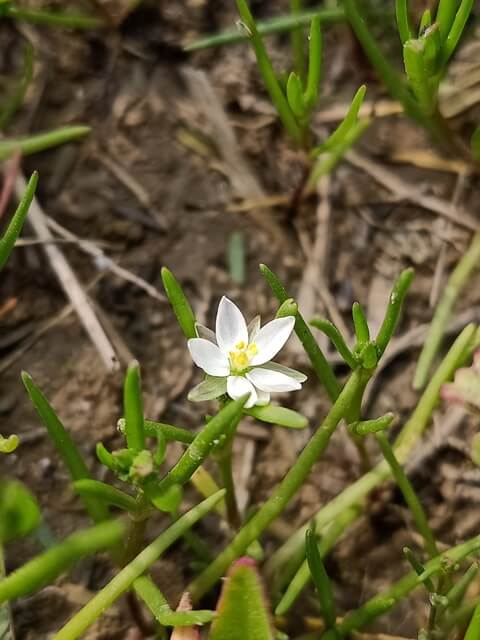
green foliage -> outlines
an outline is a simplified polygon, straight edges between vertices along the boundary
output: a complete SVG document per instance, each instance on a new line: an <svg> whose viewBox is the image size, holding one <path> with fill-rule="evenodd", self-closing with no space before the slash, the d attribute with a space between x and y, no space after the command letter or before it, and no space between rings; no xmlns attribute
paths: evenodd
<svg viewBox="0 0 480 640"><path fill-rule="evenodd" d="M332 630L336 638L336 608L333 590L331 583L318 548L318 544L314 528L307 529L305 546L307 561L317 592L323 617L324 619L327 631Z"/></svg>
<svg viewBox="0 0 480 640"><path fill-rule="evenodd" d="M273 640L274 635L262 584L253 560L246 557L240 559L234 563L228 572L217 608L217 616L214 621L209 636L209 640L245 640Z"/></svg>
<svg viewBox="0 0 480 640"><path fill-rule="evenodd" d="M40 511L37 502L30 492L22 483L11 480L0 480L0 546L7 542L12 541L25 536L36 528L40 521Z"/></svg>
<svg viewBox="0 0 480 640"><path fill-rule="evenodd" d="M4 234L0 239L0 272L4 267L12 251L16 241L20 234L27 216L29 208L34 197L38 182L38 175L35 171L30 178L25 192Z"/></svg>
<svg viewBox="0 0 480 640"><path fill-rule="evenodd" d="M164 266L161 273L164 288L170 303L181 328L184 334L187 338L196 338L196 333L195 324L196 322L194 313L180 285L171 272Z"/></svg>
<svg viewBox="0 0 480 640"><path fill-rule="evenodd" d="M5 437L0 434L0 452L5 454L12 453L16 450L20 442L20 441L17 435L13 434L7 437Z"/></svg>
<svg viewBox="0 0 480 640"><path fill-rule="evenodd" d="M81 558L95 553L101 550L110 549L120 542L125 533L125 524L119 521L112 521L97 525L91 528L73 534L57 545L25 564L0 582L0 603L30 594L42 588L66 571Z"/></svg>
<svg viewBox="0 0 480 640"><path fill-rule="evenodd" d="M28 373L22 372L22 379L28 394L48 433L56 449L63 461L73 481L86 479L90 479L90 474L84 461L79 451L68 432L63 425L53 409L39 388L37 387ZM94 522L100 522L108 518L108 511L102 502L93 500L89 497L83 497L83 502Z"/></svg>

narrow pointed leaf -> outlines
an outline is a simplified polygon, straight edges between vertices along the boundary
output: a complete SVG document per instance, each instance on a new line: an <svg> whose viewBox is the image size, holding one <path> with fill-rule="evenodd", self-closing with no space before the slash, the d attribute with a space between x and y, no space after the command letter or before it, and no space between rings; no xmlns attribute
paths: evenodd
<svg viewBox="0 0 480 640"><path fill-rule="evenodd" d="M40 390L34 383L31 377L28 373L22 372L22 380L33 404L48 432L49 436L68 470L73 481L85 479L91 479L90 474L84 461L77 447L46 398ZM109 517L108 509L101 503L90 497L84 497L83 501L87 510L94 521L99 522Z"/></svg>
<svg viewBox="0 0 480 640"><path fill-rule="evenodd" d="M177 611L172 610L168 602L157 586L149 576L143 576L136 579L133 585L136 594L142 599L156 619L161 625L171 627L194 626L208 624L215 617L215 612L207 610Z"/></svg>
<svg viewBox="0 0 480 640"><path fill-rule="evenodd" d="M301 145L302 141L302 134L295 117L289 105L278 80L269 57L246 0L236 0L238 10L242 21L246 29L257 59L258 67L266 87L275 106L285 128L296 143Z"/></svg>
<svg viewBox="0 0 480 640"><path fill-rule="evenodd" d="M320 19L317 15L312 21L310 30L309 49L309 60L307 82L304 97L304 102L307 110L312 110L315 106L317 102L320 88L322 61L322 37Z"/></svg>
<svg viewBox="0 0 480 640"><path fill-rule="evenodd" d="M105 483L94 480L84 479L74 482L74 489L81 497L91 497L101 501L108 505L117 507L126 511L135 512L139 510L139 503L131 496L120 490Z"/></svg>
<svg viewBox="0 0 480 640"><path fill-rule="evenodd" d="M258 406L244 411L245 414L253 417L260 421L284 427L296 429L302 429L308 426L308 420L302 414L290 409L270 404L265 406Z"/></svg>
<svg viewBox="0 0 480 640"><path fill-rule="evenodd" d="M81 125L65 127L46 132L32 135L27 137L14 139L6 139L0 141L0 161L5 160L18 150L23 155L29 155L36 153L70 142L83 138L91 131L90 127Z"/></svg>
<svg viewBox="0 0 480 640"><path fill-rule="evenodd" d="M412 38L413 34L410 25L408 13L408 0L396 0L396 18L398 30L400 38L402 45L408 40Z"/></svg>
<svg viewBox="0 0 480 640"><path fill-rule="evenodd" d="M288 78L286 90L288 103L295 116L300 119L304 117L306 112L303 96L303 92L301 80L297 74L293 72L291 72Z"/></svg>
<svg viewBox="0 0 480 640"><path fill-rule="evenodd" d="M125 434L128 448L138 451L145 449L144 419L140 372L140 368L138 362L134 361L129 366L125 377L124 390Z"/></svg>
<svg viewBox="0 0 480 640"><path fill-rule="evenodd" d="M170 303L172 307L178 322L185 336L190 339L197 337L195 326L196 321L194 313L184 293L182 288L169 269L162 267L161 274L164 288Z"/></svg>
<svg viewBox="0 0 480 640"><path fill-rule="evenodd" d="M362 85L357 91L353 99L346 116L337 128L328 138L325 142L315 149L314 156L318 155L333 148L342 142L348 133L354 126L357 122L360 109L366 93L366 86Z"/></svg>
<svg viewBox="0 0 480 640"><path fill-rule="evenodd" d="M6 263L21 232L37 187L38 181L38 173L34 172L30 178L23 196L3 236L0 240L0 272Z"/></svg>

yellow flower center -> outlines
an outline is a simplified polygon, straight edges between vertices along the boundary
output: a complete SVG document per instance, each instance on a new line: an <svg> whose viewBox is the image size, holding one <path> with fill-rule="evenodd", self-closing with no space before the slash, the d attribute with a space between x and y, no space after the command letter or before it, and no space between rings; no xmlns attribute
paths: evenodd
<svg viewBox="0 0 480 640"><path fill-rule="evenodd" d="M247 344L243 341L239 341L235 346L235 350L229 352L229 356L232 373L242 373L249 368L251 358L258 353L258 346L254 343Z"/></svg>

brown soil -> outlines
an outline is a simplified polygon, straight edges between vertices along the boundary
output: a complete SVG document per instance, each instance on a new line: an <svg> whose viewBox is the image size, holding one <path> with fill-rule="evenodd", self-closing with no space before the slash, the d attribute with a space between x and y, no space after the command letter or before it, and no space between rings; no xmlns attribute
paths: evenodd
<svg viewBox="0 0 480 640"><path fill-rule="evenodd" d="M9 133L22 134L80 121L93 127L89 138L24 160L25 174L37 168L41 177L38 198L46 213L79 237L99 242L108 256L161 291L160 267L166 264L183 284L196 310L211 324L220 295L227 294L249 313L271 318L277 305L257 270L258 263L267 262L296 294L306 265L305 248L315 235L317 196L307 199L292 216L285 205L253 215L229 210L240 199L207 120L190 92L183 70L187 66L205 70L234 128L244 157L266 194L292 195L302 176L302 158L292 152L260 84L251 52L245 45L188 55L181 50L184 41L234 22L233 3L186 0L174 3L146 2L111 33L72 32L4 23L0 25L1 71L6 74L18 69L23 38L31 39L37 50L36 73L28 98ZM97 441L119 445L115 424L121 413L121 373L108 374L74 313L57 324L19 354L41 325L61 311L67 302L39 245L17 248L3 276L0 303L14 296L16 307L2 319L0 332L2 433L17 432L24 441L17 454L2 459L2 473L22 479L39 498L50 535L59 538L87 524L87 519L68 485L67 476L25 394L19 377L22 369L28 370L53 404L99 478L102 472L93 452ZM446 252L443 282L471 235L456 223L448 226L434 213L395 199L362 171L345 162L332 175L329 193L331 206L329 250L325 253L323 276L343 320L351 327L348 310L355 299L364 302L374 323L381 313L390 283L403 267L415 266L416 277L398 334L432 318L429 296L440 250ZM142 364L147 416L194 428L206 409L186 402L187 391L201 378L191 365L184 340L168 306L109 272L73 244L62 244L62 249L84 286L101 273L101 281L90 290L116 346L123 367L132 355ZM375 496L368 517L339 545L328 564L337 587L340 610L354 607L406 569L400 560L402 546L417 541L401 497L390 487ZM466 451L442 443L428 461L428 473L417 472L412 476L443 544L451 544L478 530L479 517L471 512L478 498L467 477L471 464ZM356 148L412 185L448 201L452 198L458 175L415 167L418 149L435 152L415 126L402 117L378 118ZM18 639L46 638L112 574L106 559L84 562L55 586L14 605ZM341 430L284 517L284 530L303 521L360 474L359 461ZM370 96L382 96L380 87L345 26L327 30L323 108L346 102L362 81L368 83ZM295 458L306 436L277 429L257 443L249 488L253 505L265 498ZM410 387L418 349L408 349L382 373L369 407L372 417L391 409L405 418L419 397ZM325 413L328 403L304 357L293 350L282 358L310 375L304 390L284 400L307 415L313 427ZM124 607L113 608L88 638L135 638L134 626ZM183 549L177 549L178 563L169 558L158 570L171 598L177 597L189 571ZM406 636L415 634L422 606L398 608L378 628ZM235 231L241 231L246 251L246 284L233 283L228 268L228 244ZM476 217L480 198L478 180L471 179L462 191L462 206ZM480 278L476 277L460 302L459 311L480 304ZM111 168L112 164L134 179L150 200L141 202ZM287 38L276 38L271 44L279 63L287 59ZM260 16L285 11L287 3L268 2L257 8ZM323 312L318 294L310 287L307 298L313 313ZM468 444L473 428L465 419L456 438ZM467 129L475 117L475 110L462 114L455 126ZM24 553L8 553L9 570L24 562ZM411 162L394 163L391 157L401 152L411 154ZM25 553L39 551L42 543L31 539ZM1 367L15 353L13 365Z"/></svg>

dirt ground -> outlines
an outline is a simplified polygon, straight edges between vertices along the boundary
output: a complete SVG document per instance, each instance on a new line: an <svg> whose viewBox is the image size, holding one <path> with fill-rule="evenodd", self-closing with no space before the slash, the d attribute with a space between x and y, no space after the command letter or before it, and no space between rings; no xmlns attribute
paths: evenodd
<svg viewBox="0 0 480 640"><path fill-rule="evenodd" d="M350 308L355 299L364 303L373 326L379 325L392 281L403 267L415 266L416 276L397 335L402 336L432 318L432 305L472 234L462 215L477 221L480 192L477 176L467 176L401 115L377 116L357 147L355 159L344 161L318 191L293 210L288 205L302 177L306 159L291 149L260 83L251 50L244 44L187 55L181 46L198 35L232 25L235 19L233 1L184 0L173 3L148 1L110 32L70 32L4 22L0 23L0 76L19 69L22 43L26 38L36 46L35 76L26 101L8 133L23 134L65 124L84 123L93 128L88 138L23 160L24 173L40 170L39 202L45 212L78 238L96 243L108 257L161 292L160 266L168 265L185 288L199 317L212 324L219 296L227 294L252 316L272 317L277 306L257 268L261 261L272 267L299 299L307 317L320 313L342 320L351 334ZM88 459L97 478L102 472L93 452L99 439L111 448L119 444L115 424L121 413L121 372L108 373L74 312L59 318L67 302L39 244L17 248L1 280L0 307L11 297L15 301L0 319L0 411L3 433L17 432L23 443L17 454L2 459L2 473L22 479L34 492L43 507L46 536L60 538L88 523L20 382L20 371L27 370L44 391ZM87 255L75 241L59 245L92 300L123 367L134 356L142 365L147 417L194 428L206 409L187 402L187 391L199 380L168 304L106 269L106 259ZM440 406L424 458L412 467L412 477L442 544L452 544L479 530L478 481L467 447L476 424L462 416L444 437L447 409ZM406 569L400 561L402 547L417 540L402 500L391 485L373 495L367 517L338 546L327 564L336 585L340 611L356 606ZM84 562L54 586L13 606L19 640L45 638L112 574L107 559ZM336 125L330 114L345 105L362 82L367 83L369 100L389 101L346 26L326 29L323 91L315 126L321 138ZM309 434L255 426L239 439L240 481L251 505L263 500L296 457ZM292 504L268 544L301 523L360 474L360 463L343 430L338 430L326 454ZM368 416L391 410L406 418L419 397L410 387L419 345L409 339L382 372L370 396ZM302 353L292 344L281 360L310 375L304 389L284 401L307 415L313 429L329 405ZM416 190L449 204L455 198L461 214L454 221L390 191L378 176L379 166L397 178L408 192ZM417 598L413 606L401 605L377 629L412 638L424 611L425 598ZM158 569L171 598L177 597L190 572L184 551L180 547ZM134 627L122 607L113 608L92 631L89 638L134 638ZM203 109L199 86L213 91L237 139L226 151L217 122ZM246 282L233 282L228 259L232 234L240 232L246 254ZM478 275L455 309L479 320L480 289ZM480 120L480 110L474 105L451 120L461 133ZM269 41L279 65L288 61L288 38L279 36ZM253 3L259 17L286 11L288 2ZM17 567L25 557L14 550L6 556L9 570ZM278 196L279 206L259 206L263 196ZM249 197L247 176L254 177L258 190ZM309 611L311 596L306 595L297 613ZM41 549L41 540L30 541L26 553ZM211 528L218 547L226 542ZM98 2L108 8L123 3Z"/></svg>

